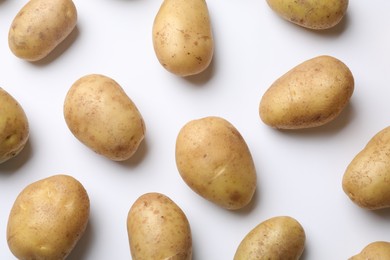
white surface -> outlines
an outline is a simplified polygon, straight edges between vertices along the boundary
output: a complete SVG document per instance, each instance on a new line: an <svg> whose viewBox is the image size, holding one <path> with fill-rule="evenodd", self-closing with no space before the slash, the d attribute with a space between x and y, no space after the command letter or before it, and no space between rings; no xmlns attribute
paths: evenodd
<svg viewBox="0 0 390 260"><path fill-rule="evenodd" d="M232 259L238 245L247 232L267 218L279 215L289 215L297 219L304 227L307 237L303 260L345 259L361 250L368 243L378 240L390 240L389 226L390 210L371 212L359 208L350 201L341 189L341 179L347 165L374 134L390 124L389 80L390 74L389 1L380 1L381 7L370 1L350 1L347 16L336 28L322 32L306 30L281 19L271 11L264 0L233 1L219 0L208 1L215 40L215 58L209 69L200 75L185 79L176 77L163 69L155 57L151 39L152 23L162 1L130 0L74 0L78 10L77 30L43 62L29 63L15 57L8 48L7 39L9 27L13 18L26 1L0 0L0 60L1 66L0 85L18 100L27 114L31 129L29 143L18 157L0 166L0 259L14 259L8 248L6 240L6 228L9 212L17 195L29 183L59 173L70 174L82 182L89 194L91 202L90 222L85 234L68 259L81 260L130 259L126 227L127 212L134 201L143 193L155 191L164 193L176 202L186 214L192 228L194 260L219 260ZM177 171L174 158L175 139L179 130L187 121L210 115L221 116L230 121L242 134L250 148L258 173L258 190L249 208L235 212L228 211L212 204L197 195L184 184ZM262 95L272 82L298 63L321 54L327 54L339 58L349 66L355 77L355 90L350 104L336 120L325 126L314 129L298 131L278 131L265 126L258 117L258 105ZM142 113L147 127L146 140L134 157L126 162L116 163L96 154L78 142L68 129L63 118L62 109L64 98L72 83L80 77L91 73L100 73L111 77L120 83Z"/></svg>

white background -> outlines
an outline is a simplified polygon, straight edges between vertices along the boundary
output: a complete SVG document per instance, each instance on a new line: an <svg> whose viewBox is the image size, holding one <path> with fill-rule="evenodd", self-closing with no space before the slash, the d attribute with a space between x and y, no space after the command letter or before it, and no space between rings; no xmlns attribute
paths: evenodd
<svg viewBox="0 0 390 260"><path fill-rule="evenodd" d="M297 219L305 229L307 239L302 259L313 260L345 259L357 253L368 243L378 240L390 240L390 210L367 211L353 204L341 189L341 180L346 167L372 136L390 124L390 54L389 19L390 1L350 1L347 15L337 27L321 32L308 30L283 20L270 10L265 0L230 1L222 0L208 0L215 42L215 54L211 66L201 75L185 78L176 77L165 70L158 62L153 49L151 34L153 21L162 1L152 0L74 0L78 13L78 26L65 41L43 61L32 63L18 59L9 50L7 41L9 28L13 18L26 1L0 0L0 86L17 99L27 114L30 125L30 140L18 157L0 165L0 259L14 259L6 243L6 228L9 212L17 195L27 185L34 181L59 173L69 174L77 178L87 190L91 201L90 220L86 232L68 259L81 260L130 259L126 225L127 213L133 202L144 193L154 191L164 193L177 203L186 214L192 229L194 260L219 260L232 259L239 243L246 234L259 223L273 216L288 215ZM183 181L178 173L174 158L175 139L181 127L190 120L211 115L224 117L238 129L248 144L255 162L258 176L257 191L250 206L238 211L227 211L196 195ZM338 118L327 125L313 129L294 131L278 131L263 124L258 115L258 107L262 94L276 79L294 66L308 59L323 54L331 55L345 62L354 74L355 90L350 103ZM133 158L125 162L114 162L96 154L80 143L67 128L63 116L63 102L68 89L78 78L91 73L100 73L115 79L125 90L143 115L147 129L146 138Z"/></svg>

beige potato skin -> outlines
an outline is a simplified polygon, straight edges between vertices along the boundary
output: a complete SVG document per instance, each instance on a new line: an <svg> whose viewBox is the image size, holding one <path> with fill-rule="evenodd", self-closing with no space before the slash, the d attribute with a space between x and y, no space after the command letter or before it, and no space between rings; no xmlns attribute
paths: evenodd
<svg viewBox="0 0 390 260"><path fill-rule="evenodd" d="M151 259L160 260L192 260L192 241L190 225L184 213L177 204L172 201L169 197L161 193L151 192L140 196L133 204L129 211L127 219L127 228L132 260L147 260Z"/></svg>
<svg viewBox="0 0 390 260"><path fill-rule="evenodd" d="M271 9L281 17L286 20L303 27L316 30L328 29L337 25L346 14L349 2L348 0L307 0L303 1L285 0L266 0Z"/></svg>
<svg viewBox="0 0 390 260"><path fill-rule="evenodd" d="M270 260L268 259L277 260L299 260L303 252L306 238L304 230L298 221L291 217L287 216L278 216L269 219L261 223L251 230L243 239L238 247L233 260Z"/></svg>
<svg viewBox="0 0 390 260"><path fill-rule="evenodd" d="M91 74L78 79L71 87L67 94L64 104L64 118L69 128L76 138L95 152L115 161L123 161L129 159L136 151L144 138L145 132L145 125L141 114L133 102L117 82L107 76L96 74Z"/></svg>
<svg viewBox="0 0 390 260"><path fill-rule="evenodd" d="M252 157L246 142L238 131L231 123L224 119L219 117L207 117L199 119L193 120L184 125L177 136L175 157L178 170L185 183L195 192L206 199L224 208L231 210L236 210L244 207L250 202L256 189L256 172Z"/></svg>
<svg viewBox="0 0 390 260"><path fill-rule="evenodd" d="M0 164L5 162L19 154L24 147L28 140L29 136L29 125L27 117L23 109L19 103L7 92L4 89L0 88Z"/></svg>
<svg viewBox="0 0 390 260"><path fill-rule="evenodd" d="M390 259L390 244L389 242L381 241L377 241L369 244L358 254L348 259L351 260L383 260Z"/></svg>
<svg viewBox="0 0 390 260"><path fill-rule="evenodd" d="M262 97L259 106L259 114L262 121L269 126L280 129L301 129L321 126L328 123L336 118L348 104L354 90L354 79L352 74L348 67L341 61L331 56L318 56L302 63L293 68L274 82L267 90Z"/></svg>
<svg viewBox="0 0 390 260"><path fill-rule="evenodd" d="M357 155L353 159L348 166L343 176L342 183L342 187L344 191L351 200L359 206L366 209L372 210L390 207L390 127L386 127L386 128L377 133Z"/></svg>
<svg viewBox="0 0 390 260"><path fill-rule="evenodd" d="M19 58L29 61L37 61L42 59L55 49L55 47L65 39L72 31L75 27L77 22L77 11L74 3L70 0L30 0L18 13L14 19L9 30L8 41L10 50Z"/></svg>
<svg viewBox="0 0 390 260"><path fill-rule="evenodd" d="M173 74L183 77L198 74L205 70L211 62L214 50L214 42L207 4L204 0L164 0L155 18L153 25L153 44L156 55L162 66Z"/></svg>
<svg viewBox="0 0 390 260"><path fill-rule="evenodd" d="M30 184L24 188L15 201L10 213L7 228L7 239L8 245L12 253L20 260L32 260L65 259L75 246L85 231L88 222L90 206L88 195L81 183L72 177L67 175L55 175Z"/></svg>

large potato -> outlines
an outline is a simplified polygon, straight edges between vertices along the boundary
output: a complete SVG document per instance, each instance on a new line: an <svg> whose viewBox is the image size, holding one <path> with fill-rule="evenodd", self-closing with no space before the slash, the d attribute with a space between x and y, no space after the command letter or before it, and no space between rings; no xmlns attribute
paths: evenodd
<svg viewBox="0 0 390 260"><path fill-rule="evenodd" d="M298 221L291 217L287 216L277 216L269 219L261 223L251 230L243 239L238 247L233 260L265 259L280 260L298 260L301 256L303 252L306 238L304 230Z"/></svg>
<svg viewBox="0 0 390 260"><path fill-rule="evenodd" d="M69 128L76 138L97 153L115 161L122 161L128 159L135 153L144 137L145 131L145 126L144 121L139 111L135 105L118 83L107 76L95 74L91 74L78 79L72 86L68 92L64 104L64 117Z"/></svg>
<svg viewBox="0 0 390 260"><path fill-rule="evenodd" d="M19 154L24 147L28 140L29 136L29 126L27 118L25 113L23 109L19 103L7 92L4 89L0 88L0 164L14 157Z"/></svg>
<svg viewBox="0 0 390 260"><path fill-rule="evenodd" d="M383 260L390 259L390 244L389 242L381 241L377 241L369 244L365 247L364 247L362 251L356 255L352 256L349 260Z"/></svg>
<svg viewBox="0 0 390 260"><path fill-rule="evenodd" d="M67 175L55 175L30 184L24 188L15 201L10 213L7 228L7 242L12 253L19 259L24 259L45 260L52 259L58 260L65 259L75 246L85 231L89 217L90 205L88 195L81 183L72 177Z"/></svg>
<svg viewBox="0 0 390 260"><path fill-rule="evenodd" d="M176 162L179 173L187 185L198 194L210 201L218 205L231 210L239 209L247 205L251 200L256 188L256 172L250 151L245 141L239 132L231 123L224 119L219 117L206 117L199 119L190 121L181 129L177 137L176 144Z"/></svg>
<svg viewBox="0 0 390 260"><path fill-rule="evenodd" d="M342 181L342 186L344 191L352 201L361 207L372 210L390 207L390 127L386 127L386 128L377 133L357 155L353 159L348 166L344 174Z"/></svg>
<svg viewBox="0 0 390 260"><path fill-rule="evenodd" d="M327 29L335 26L343 19L348 7L348 0L307 0L303 1L291 0L267 0L268 5L280 16L286 20L306 28L319 30L320 29Z"/></svg>
<svg viewBox="0 0 390 260"><path fill-rule="evenodd" d="M214 48L214 44L210 20L207 5L205 0L164 0L155 18L153 26L153 44L156 55L159 61L163 67L172 73L181 76L187 76L197 74L201 72L207 68L212 60Z"/></svg>
<svg viewBox="0 0 390 260"><path fill-rule="evenodd" d="M36 61L45 57L60 43L68 36L75 27L77 22L77 11L74 3L70 0L30 0L23 6L14 19L9 30L8 40L11 51L18 57L30 61Z"/></svg>
<svg viewBox="0 0 390 260"><path fill-rule="evenodd" d="M133 260L147 260L152 259L161 260L165 259L180 260L188 260L192 259L192 240L190 226L188 221L183 211L169 198L163 194L152 192L154 193L147 193L139 197L130 208L127 219L127 227L130 249Z"/></svg>
<svg viewBox="0 0 390 260"><path fill-rule="evenodd" d="M282 129L298 129L315 127L323 125L331 121L337 117L347 105L353 93L354 87L354 79L352 73L346 65L336 58L329 56L319 56L308 60L298 65L289 71L274 82L263 95L259 107L259 112L261 120L266 124L272 127Z"/></svg>

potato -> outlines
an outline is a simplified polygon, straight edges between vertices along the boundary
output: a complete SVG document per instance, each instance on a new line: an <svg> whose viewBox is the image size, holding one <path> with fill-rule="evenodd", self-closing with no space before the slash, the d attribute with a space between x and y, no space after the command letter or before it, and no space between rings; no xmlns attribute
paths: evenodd
<svg viewBox="0 0 390 260"><path fill-rule="evenodd" d="M343 176L342 183L342 188L351 200L359 206L366 209L372 210L390 207L390 133L390 127L386 127L375 135L367 144L353 159L348 166Z"/></svg>
<svg viewBox="0 0 390 260"><path fill-rule="evenodd" d="M383 260L390 259L390 244L389 242L381 241L377 241L369 244L358 254L348 259L351 260Z"/></svg>
<svg viewBox="0 0 390 260"><path fill-rule="evenodd" d="M296 260L300 258L303 252L306 238L304 230L298 221L291 217L287 216L278 216L269 219L261 223L251 230L244 238L239 245L235 254L234 260L262 259L283 260Z"/></svg>
<svg viewBox="0 0 390 260"><path fill-rule="evenodd" d="M37 61L42 59L55 49L72 31L75 27L77 22L77 11L74 3L70 0L30 0L23 6L14 19L9 30L8 41L10 50L19 58L29 61Z"/></svg>
<svg viewBox="0 0 390 260"><path fill-rule="evenodd" d="M348 0L307 0L303 1L289 0L266 0L271 9L284 19L300 26L315 30L328 29L337 25L345 15L348 7Z"/></svg>
<svg viewBox="0 0 390 260"><path fill-rule="evenodd" d="M214 44L210 19L207 6L205 0L164 0L155 18L153 25L153 44L156 55L162 66L170 72L179 76L186 76L198 74L206 69L211 62L213 56Z"/></svg>
<svg viewBox="0 0 390 260"><path fill-rule="evenodd" d="M188 260L192 259L192 241L190 225L183 211L171 199L164 195L159 193L154 192L152 193L147 193L139 197L130 208L127 219L127 228L132 260L138 260L161 259Z"/></svg>
<svg viewBox="0 0 390 260"><path fill-rule="evenodd" d="M14 157L19 154L24 147L28 140L29 136L29 126L27 117L23 109L19 103L7 92L4 89L0 88L0 164Z"/></svg>
<svg viewBox="0 0 390 260"><path fill-rule="evenodd" d="M65 175L56 175L34 182L23 189L16 199L10 213L7 228L7 242L12 253L19 259L27 259L42 260L52 259L59 260L67 257L82 236L86 228L89 218L90 204L88 195L81 183L71 176Z"/></svg>
<svg viewBox="0 0 390 260"><path fill-rule="evenodd" d="M115 161L124 161L131 157L136 151L144 138L145 132L145 126L144 121L139 111L135 105L118 83L112 79L106 76L97 74L91 74L78 79L71 87L66 96L64 104L64 114L65 120L69 128L76 138L95 152Z"/></svg>
<svg viewBox="0 0 390 260"><path fill-rule="evenodd" d="M254 194L256 187L256 172L250 151L245 141L239 132L231 123L224 119L219 117L207 117L190 121L181 129L177 137L176 144L176 164L179 172L185 183L195 192L206 199L222 207L230 210L234 210L242 208L250 202Z"/></svg>
<svg viewBox="0 0 390 260"><path fill-rule="evenodd" d="M259 112L261 120L266 124L272 127L280 129L299 129L315 127L323 125L333 120L339 115L349 102L354 90L354 79L352 73L346 65L336 58L329 56L319 56L308 60L300 64L289 71L274 82L263 95L259 107Z"/></svg>

